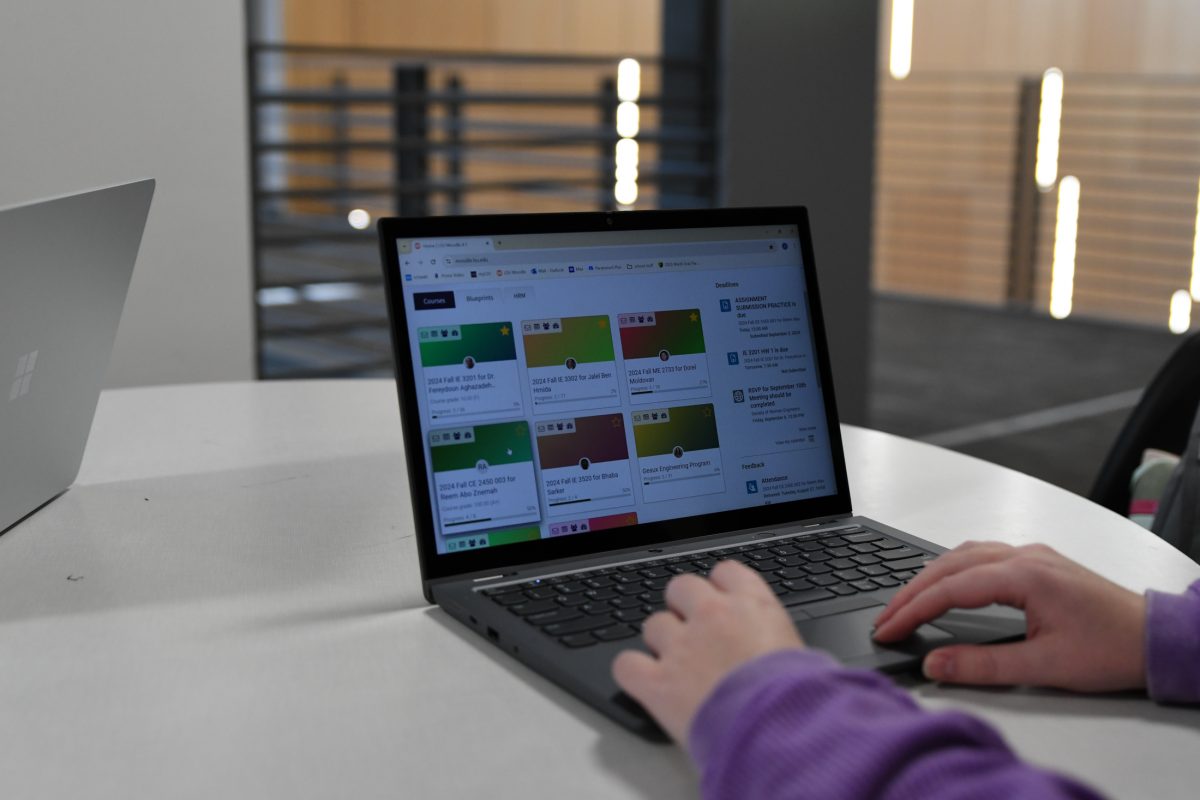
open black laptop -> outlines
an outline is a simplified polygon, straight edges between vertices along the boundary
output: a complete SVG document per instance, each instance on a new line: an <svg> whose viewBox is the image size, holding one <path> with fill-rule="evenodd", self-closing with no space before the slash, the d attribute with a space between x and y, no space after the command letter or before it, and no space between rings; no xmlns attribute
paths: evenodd
<svg viewBox="0 0 1200 800"><path fill-rule="evenodd" d="M659 732L642 710L618 690L610 675L611 660L622 648L641 647L639 622L662 605L663 588L674 573L705 572L721 558L737 558L759 570L791 611L805 640L850 664L892 670L912 668L929 648L956 641L997 641L1024 633L1021 615L999 608L949 614L896 648L870 641L871 620L897 589L943 548L852 513L806 211L797 208L518 215L380 220L379 227L424 594L474 631L614 719L648 736Z"/></svg>

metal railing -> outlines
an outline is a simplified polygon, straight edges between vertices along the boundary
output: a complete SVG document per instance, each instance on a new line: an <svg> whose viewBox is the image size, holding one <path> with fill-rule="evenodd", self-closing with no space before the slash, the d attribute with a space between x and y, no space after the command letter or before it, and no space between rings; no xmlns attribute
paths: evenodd
<svg viewBox="0 0 1200 800"><path fill-rule="evenodd" d="M260 378L366 375L389 372L391 363L377 246L370 220L386 213L404 216L619 208L614 192L618 65L620 57L479 53L435 53L373 48L342 48L252 42L247 45L253 209L253 244ZM636 207L701 207L713 204L717 195L715 103L711 64L639 57L642 79L636 103L640 113ZM699 80L711 90L700 97L665 97L660 88L680 84L679 74Z"/></svg>

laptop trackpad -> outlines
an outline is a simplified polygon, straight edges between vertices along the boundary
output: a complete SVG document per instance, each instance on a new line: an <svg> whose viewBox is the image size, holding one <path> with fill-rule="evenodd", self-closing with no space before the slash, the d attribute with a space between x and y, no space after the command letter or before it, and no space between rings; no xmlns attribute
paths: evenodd
<svg viewBox="0 0 1200 800"><path fill-rule="evenodd" d="M882 604L873 607L822 618L797 620L797 628L807 646L828 651L844 660L872 654L885 648L872 642L871 636L875 619L883 608ZM886 649L923 653L954 638L951 634L929 624L924 624L911 637Z"/></svg>

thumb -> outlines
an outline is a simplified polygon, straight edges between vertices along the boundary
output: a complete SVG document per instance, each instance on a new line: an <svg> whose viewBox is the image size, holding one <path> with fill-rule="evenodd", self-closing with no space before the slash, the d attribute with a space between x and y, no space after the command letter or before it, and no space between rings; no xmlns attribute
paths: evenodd
<svg viewBox="0 0 1200 800"><path fill-rule="evenodd" d="M1037 673L1031 651L1032 643L1024 641L1015 643L991 645L956 645L936 649L926 656L923 663L923 673L929 679L948 683L990 685L1017 685L1037 682Z"/></svg>
<svg viewBox="0 0 1200 800"><path fill-rule="evenodd" d="M612 663L611 669L613 678L620 688L641 702L642 698L648 695L651 687L660 670L660 664L646 653L632 649L620 652Z"/></svg>

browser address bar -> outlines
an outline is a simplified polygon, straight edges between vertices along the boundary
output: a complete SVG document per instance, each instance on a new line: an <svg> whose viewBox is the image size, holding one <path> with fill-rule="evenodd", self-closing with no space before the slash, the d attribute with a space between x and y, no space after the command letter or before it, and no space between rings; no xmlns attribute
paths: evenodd
<svg viewBox="0 0 1200 800"><path fill-rule="evenodd" d="M784 242L777 240L754 240L750 241L725 241L669 244L647 244L604 246L594 246L583 248L555 248L503 251L446 257L446 265L495 265L499 266L556 263L584 264L625 259L638 260L665 258L700 257L774 254L787 247Z"/></svg>

